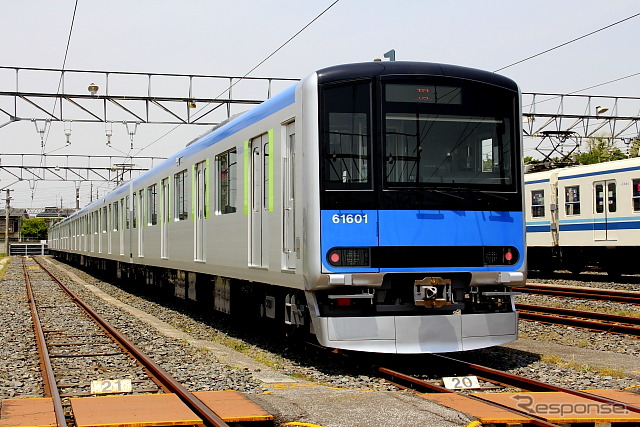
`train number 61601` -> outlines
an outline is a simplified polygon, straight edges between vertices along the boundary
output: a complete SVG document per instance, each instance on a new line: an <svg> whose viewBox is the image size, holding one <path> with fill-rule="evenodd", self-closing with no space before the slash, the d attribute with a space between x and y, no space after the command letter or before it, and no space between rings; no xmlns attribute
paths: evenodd
<svg viewBox="0 0 640 427"><path fill-rule="evenodd" d="M336 224L359 224L364 223L364 224L368 223L368 214L334 214L332 217L332 222Z"/></svg>

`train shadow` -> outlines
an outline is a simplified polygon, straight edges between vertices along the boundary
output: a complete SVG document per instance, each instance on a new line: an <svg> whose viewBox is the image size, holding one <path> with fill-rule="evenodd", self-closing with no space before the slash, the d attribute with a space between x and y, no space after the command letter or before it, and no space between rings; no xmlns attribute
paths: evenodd
<svg viewBox="0 0 640 427"><path fill-rule="evenodd" d="M172 318L185 317L175 322L182 325L190 320L205 327L194 327L188 332L201 339L219 339L224 345L253 357L261 351L269 353L266 357L276 361L284 361L289 366L294 366L297 370L296 374L299 378L322 382L323 380L311 373L307 379L306 369L310 368L330 377L352 377L348 382L353 383L353 379L361 376L370 377L378 377L376 368L381 366L428 379L438 379L444 376L467 375L467 372L456 372L429 354L398 355L394 354L383 354L348 351L333 351L303 339L310 337L289 336L282 331L269 330L254 321L240 321L236 318L215 312L211 307L205 307L201 304L187 300L178 299L153 287L143 286L135 282L115 279L107 274L100 275L95 271L91 271L92 275L128 294L144 299L174 312L167 315ZM499 346L463 352L445 353L443 355L500 370L514 369L528 366L540 360L540 355ZM164 318L165 322L175 323L171 319Z"/></svg>

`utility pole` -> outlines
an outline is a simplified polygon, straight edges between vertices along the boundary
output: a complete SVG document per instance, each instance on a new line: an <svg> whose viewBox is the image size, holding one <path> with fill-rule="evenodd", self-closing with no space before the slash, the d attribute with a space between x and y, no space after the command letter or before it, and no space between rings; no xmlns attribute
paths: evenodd
<svg viewBox="0 0 640 427"><path fill-rule="evenodd" d="M4 237L5 241L4 250L5 256L9 256L9 233L10 201L11 200L10 193L12 190L6 188L6 194L5 217L5 233Z"/></svg>
<svg viewBox="0 0 640 427"><path fill-rule="evenodd" d="M77 188L76 189L76 203L75 207L77 211L78 210L80 209L80 191L79 187Z"/></svg>

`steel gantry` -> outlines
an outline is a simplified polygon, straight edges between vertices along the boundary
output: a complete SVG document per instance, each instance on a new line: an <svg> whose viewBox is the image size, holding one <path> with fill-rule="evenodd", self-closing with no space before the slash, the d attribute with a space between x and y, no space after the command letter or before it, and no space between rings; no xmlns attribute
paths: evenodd
<svg viewBox="0 0 640 427"><path fill-rule="evenodd" d="M265 78L200 75L72 70L0 66L0 128L19 121L33 121L43 145L51 122L63 122L68 145L72 122L103 123L109 147L114 123L125 124L133 148L133 138L139 124L199 125L214 126L263 101L298 80L290 78ZM523 93L523 130L526 145L532 146L546 160L553 158L567 159L580 148L583 140L594 137L607 138L622 147L639 138L640 98L546 93ZM105 181L119 183L146 170L162 158L144 157L31 154L3 154L0 160L0 169L16 181Z"/></svg>
<svg viewBox="0 0 640 427"><path fill-rule="evenodd" d="M0 66L0 128L16 121L29 120L35 121L37 128L44 129L47 122L55 121L76 122L122 122L133 126L140 123L171 124L214 125L232 116L232 106L246 109L269 98L273 91L279 91L299 79L149 73L71 70Z"/></svg>
<svg viewBox="0 0 640 427"><path fill-rule="evenodd" d="M543 162L554 157L566 160L580 148L583 140L596 137L609 140L614 145L628 148L631 141L640 139L640 98L630 97L599 96L571 94L523 93L523 131L525 138L534 138L536 151L543 156Z"/></svg>
<svg viewBox="0 0 640 427"><path fill-rule="evenodd" d="M102 155L72 155L50 154L45 156L38 154L3 154L0 164L0 171L6 172L18 181L65 181L112 182L118 184L135 177L140 173L151 168L162 161L163 157L136 156L135 158L122 156Z"/></svg>

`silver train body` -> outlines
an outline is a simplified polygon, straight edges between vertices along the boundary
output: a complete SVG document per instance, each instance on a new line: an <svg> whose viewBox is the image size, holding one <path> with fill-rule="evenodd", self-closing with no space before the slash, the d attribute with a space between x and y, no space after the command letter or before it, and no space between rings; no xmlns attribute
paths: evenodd
<svg viewBox="0 0 640 427"><path fill-rule="evenodd" d="M635 273L639 271L636 263L640 252L640 157L622 160L525 174L525 192L527 208L526 224L529 268L547 271L561 269L578 273L588 268L599 268L614 276L624 273Z"/></svg>
<svg viewBox="0 0 640 427"><path fill-rule="evenodd" d="M326 347L384 353L419 353L469 350L512 341L517 338L517 319L511 288L524 285L526 249L524 243L519 91L514 82L492 73L441 64L395 62L342 65L315 72L286 91L221 126L131 182L126 183L55 226L49 231L49 245L55 256L168 289L178 297L203 302L215 310L314 334L320 344ZM385 110L386 150L382 146L382 106Z"/></svg>

